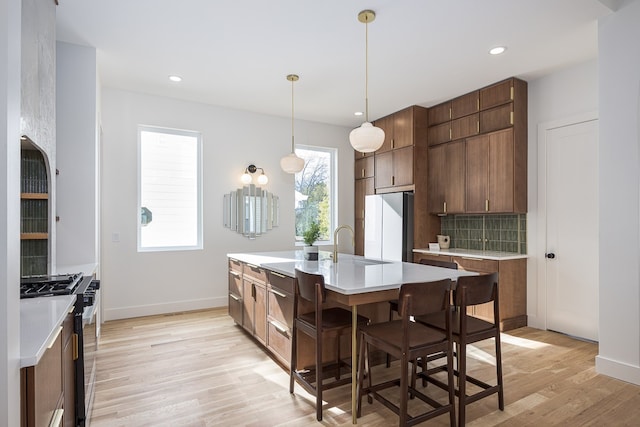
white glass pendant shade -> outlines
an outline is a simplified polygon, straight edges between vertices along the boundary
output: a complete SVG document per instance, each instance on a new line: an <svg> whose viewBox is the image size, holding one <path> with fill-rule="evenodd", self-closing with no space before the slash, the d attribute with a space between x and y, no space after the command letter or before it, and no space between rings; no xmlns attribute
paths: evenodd
<svg viewBox="0 0 640 427"><path fill-rule="evenodd" d="M262 185L266 185L268 182L268 177L263 173L258 177L257 182L258 184Z"/></svg>
<svg viewBox="0 0 640 427"><path fill-rule="evenodd" d="M367 153L376 151L384 144L385 132L380 128L374 126L369 122L364 122L361 126L352 130L349 136L350 143L355 150L360 152Z"/></svg>
<svg viewBox="0 0 640 427"><path fill-rule="evenodd" d="M300 158L293 152L282 157L280 161L280 166L284 172L292 174L300 172L304 167L304 159Z"/></svg>

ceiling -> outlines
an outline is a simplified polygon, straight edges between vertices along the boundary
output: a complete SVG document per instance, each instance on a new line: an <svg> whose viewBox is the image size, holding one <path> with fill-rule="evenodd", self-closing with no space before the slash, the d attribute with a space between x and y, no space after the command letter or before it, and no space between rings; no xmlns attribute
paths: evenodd
<svg viewBox="0 0 640 427"><path fill-rule="evenodd" d="M414 104L427 107L511 76L532 80L559 69L597 56L597 19L611 12L600 0L207 0L60 0L57 9L57 40L96 47L100 78L103 86L199 102L252 112L291 117L291 83L285 79L287 74L296 73L301 79L294 84L296 118L351 127L359 126L363 119L354 116L354 112L365 110L365 26L356 19L362 9L373 9L378 16L369 26L369 118L373 120ZM498 44L507 46L506 52L498 56L490 56L487 51ZM168 75L180 75L184 80L179 83L169 82Z"/></svg>

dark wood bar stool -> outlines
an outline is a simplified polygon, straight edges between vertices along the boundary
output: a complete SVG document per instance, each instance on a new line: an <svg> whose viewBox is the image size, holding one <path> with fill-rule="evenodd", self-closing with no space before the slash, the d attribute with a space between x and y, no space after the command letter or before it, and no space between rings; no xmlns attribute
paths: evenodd
<svg viewBox="0 0 640 427"><path fill-rule="evenodd" d="M326 296L324 277L321 275L306 273L296 269L295 273L297 281L294 302L294 314L290 370L290 393L294 392L295 380L308 392L316 397L317 420L322 421L322 391L351 383L351 374L342 379L341 368L348 365L340 359L340 336L350 332L352 327L352 313L348 310L341 308L324 308ZM315 343L315 364L313 368L297 370L297 338L298 332L304 333L313 339ZM336 353L335 364L330 366L323 366L323 341L329 338L335 339ZM301 300L307 301L314 306L314 312L299 314L299 306ZM370 321L366 317L358 315L357 320L358 327L364 326ZM326 381L325 374L333 370L335 374L331 381ZM345 369L345 373L351 372Z"/></svg>
<svg viewBox="0 0 640 427"><path fill-rule="evenodd" d="M455 262L439 260L427 259L421 259L419 262L420 264L452 269L458 269L458 265ZM398 300L390 300L389 303L389 321L393 320L393 314L398 312ZM387 354L386 359L386 366L390 367L391 360L390 359L390 355Z"/></svg>
<svg viewBox="0 0 640 427"><path fill-rule="evenodd" d="M451 327L453 340L457 344L458 358L458 369L455 373L459 378L457 393L459 400L459 413L458 417L460 425L465 425L466 406L478 400L496 393L498 394L498 405L500 410L504 410L504 398L500 334L499 325L499 298L498 273L477 276L464 276L458 278L455 295L455 303L460 309L455 313ZM491 385L467 374L466 370L467 362L466 357L467 345L491 338L495 339L496 379L496 385ZM493 323L485 321L468 314L468 308L478 304L493 303ZM446 318L436 313L424 316L416 316L415 321L446 331ZM439 368L433 368L426 372L421 372L419 375L446 390L447 385L429 375ZM471 383L482 389L471 395L467 395L467 382Z"/></svg>
<svg viewBox="0 0 640 427"><path fill-rule="evenodd" d="M452 312L450 308L450 291L452 282L448 279L434 282L406 284L401 285L399 297L399 314L401 319L366 326L360 329L361 341L358 369L358 404L357 415L361 416L361 406L362 396L366 394L370 402L373 397L399 416L399 426L408 426L420 423L443 414L449 413L451 425L455 425L455 406L451 330ZM409 364L421 357L425 357L431 353L446 353L447 365L448 403L443 404L416 389L408 377ZM372 346L400 359L400 374L399 378L373 385L369 357ZM446 323L443 331L410 320L411 316L427 315L432 313L442 317ZM409 415L407 411L409 397L416 397L430 406L430 410L414 416ZM400 405L396 405L379 392L385 389L400 386ZM364 386L365 369L368 380L368 386Z"/></svg>

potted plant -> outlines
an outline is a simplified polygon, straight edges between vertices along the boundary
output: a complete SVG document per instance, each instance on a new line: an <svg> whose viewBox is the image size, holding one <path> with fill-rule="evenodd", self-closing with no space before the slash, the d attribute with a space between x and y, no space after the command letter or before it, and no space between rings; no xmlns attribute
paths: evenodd
<svg viewBox="0 0 640 427"><path fill-rule="evenodd" d="M321 233L321 229L319 223L315 221L312 221L307 229L303 234L303 240L307 246L304 246L304 255L305 259L313 261L318 261L318 247L313 244L319 239Z"/></svg>

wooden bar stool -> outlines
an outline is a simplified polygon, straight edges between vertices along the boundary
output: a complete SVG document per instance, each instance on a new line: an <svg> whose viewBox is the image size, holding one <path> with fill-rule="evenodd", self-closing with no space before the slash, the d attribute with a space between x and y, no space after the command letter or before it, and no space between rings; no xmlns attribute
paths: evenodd
<svg viewBox="0 0 640 427"><path fill-rule="evenodd" d="M399 426L414 425L443 414L449 413L451 425L455 425L455 407L451 331L450 289L452 283L449 279L434 282L406 284L401 285L399 297L399 310L400 320L368 325L360 329L361 343L358 368L358 404L357 415L361 415L361 397L367 393L369 402L374 398L399 415ZM409 364L420 357L439 352L445 352L447 360L448 403L443 404L416 389L408 377ZM399 378L377 384L373 384L369 358L371 345L400 359L400 374ZM445 320L445 330L443 331L412 321L409 317L431 314L433 312ZM410 416L407 411L409 397L417 397L432 408L416 416ZM400 386L400 397L398 406L378 392L384 389ZM368 386L363 385L366 370Z"/></svg>
<svg viewBox="0 0 640 427"><path fill-rule="evenodd" d="M451 327L453 340L457 344L458 358L458 370L454 373L458 376L459 382L457 393L459 400L459 422L461 426L465 424L466 405L493 394L498 393L498 405L500 410L504 410L504 398L499 320L499 300L498 273L476 276L464 276L458 278L455 296L455 303L459 308L458 312L454 315ZM496 385L491 385L467 374L466 370L467 362L466 357L467 345L491 338L495 339L496 379ZM468 307L486 303L493 303L493 323L468 315ZM444 331L447 325L444 316L436 314L430 314L425 316L417 316L415 320L428 326L434 327ZM439 368L433 368L418 375L446 390L447 385L429 375ZM479 387L481 390L471 395L467 395L467 381Z"/></svg>
<svg viewBox="0 0 640 427"><path fill-rule="evenodd" d="M317 420L322 421L322 395L324 390L351 383L351 375L341 378L341 368L348 365L340 359L340 335L349 334L352 327L352 312L342 308L324 308L326 297L324 278L322 275L306 273L296 269L295 273L297 281L294 302L294 306L290 371L290 393L294 393L294 385L296 380L308 392L316 397L316 404ZM315 364L313 368L297 370L297 336L298 332L304 333L313 339L315 343ZM331 366L323 366L323 341L328 338L335 339L336 353L335 364ZM314 312L300 314L298 311L300 299L310 302L315 308ZM357 320L358 327L364 326L370 321L366 317L358 315ZM335 369L335 374L332 381L326 382L325 373Z"/></svg>
<svg viewBox="0 0 640 427"><path fill-rule="evenodd" d="M423 265L427 265L445 268L456 269L457 271L459 265L454 262L440 260L426 259L422 259L418 262ZM393 314L398 312L398 300L390 300L389 303L389 321L393 320ZM391 360L390 359L390 355L387 354L386 359L386 366L390 367Z"/></svg>

